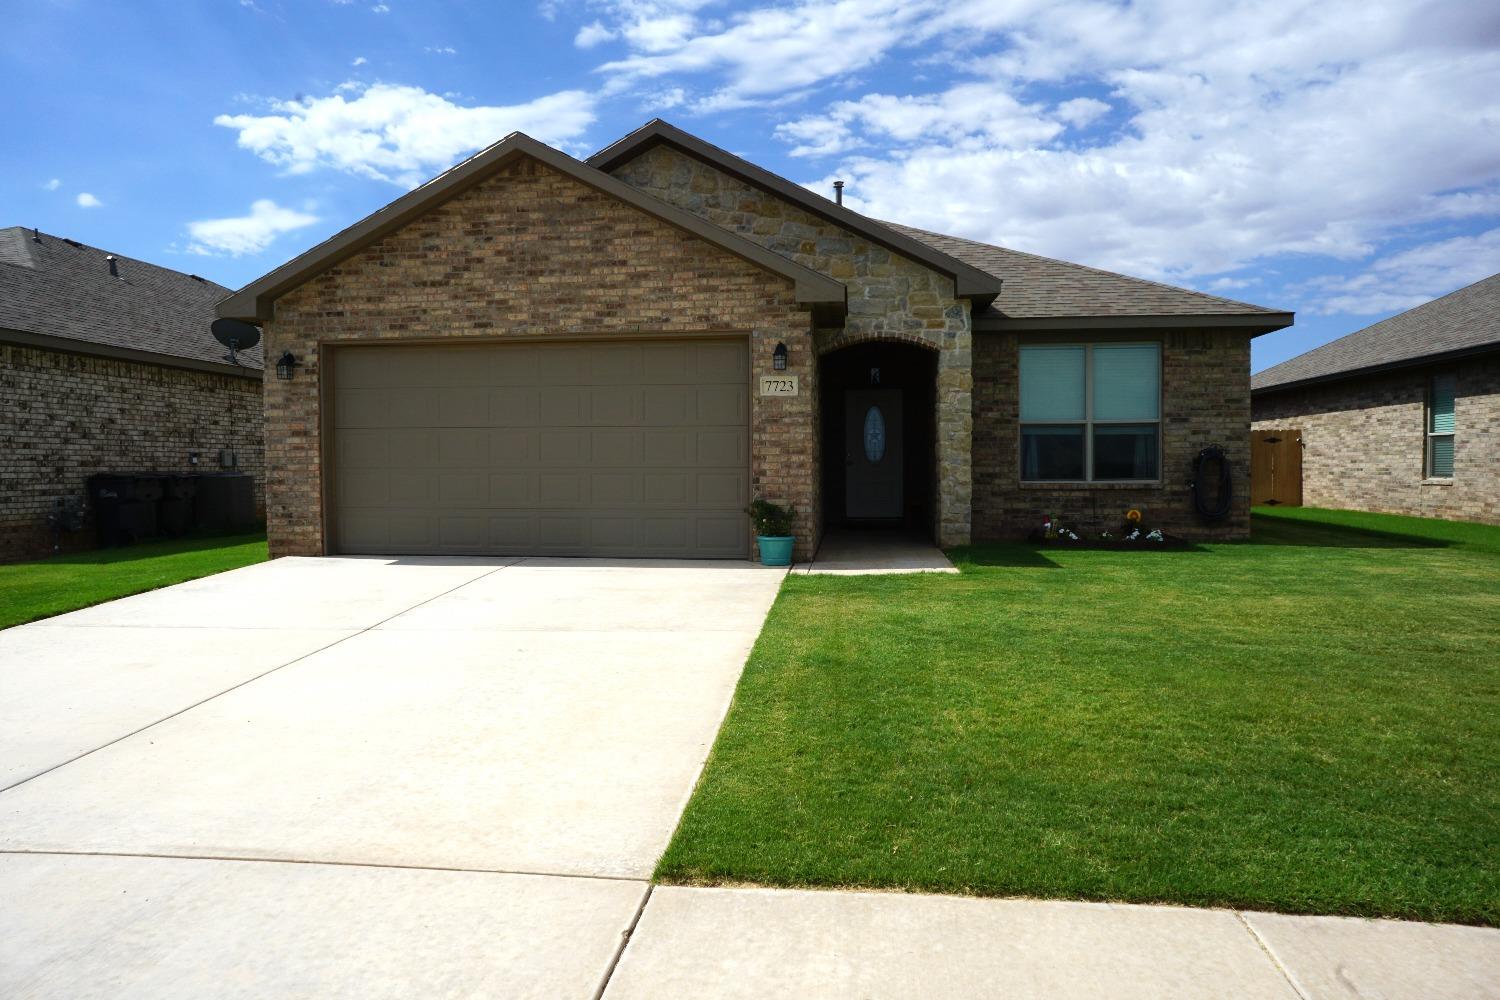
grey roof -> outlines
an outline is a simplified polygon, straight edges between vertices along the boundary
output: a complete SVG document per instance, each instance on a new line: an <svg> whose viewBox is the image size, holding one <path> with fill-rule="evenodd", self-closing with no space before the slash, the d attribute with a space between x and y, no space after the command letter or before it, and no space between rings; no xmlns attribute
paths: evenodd
<svg viewBox="0 0 1500 1000"><path fill-rule="evenodd" d="M1253 393L1348 377L1367 372L1419 364L1430 360L1500 349L1500 274L1496 274L1412 309L1376 323L1269 368L1251 377Z"/></svg>
<svg viewBox="0 0 1500 1000"><path fill-rule="evenodd" d="M234 371L224 360L225 350L210 333L215 303L229 293L227 288L202 278L115 253L118 278L109 274L108 251L30 229L14 227L0 229L0 329L9 340L27 334L32 342L147 360L149 356ZM258 346L239 355L242 367L258 372L263 368L262 349Z"/></svg>
<svg viewBox="0 0 1500 1000"><path fill-rule="evenodd" d="M1264 327L1263 332L1291 325L1291 313L1001 247L888 222L889 227L1004 279L1002 293L988 309L975 312L975 328L1014 328L1029 320L1115 319L1177 317L1238 319L1241 325Z"/></svg>

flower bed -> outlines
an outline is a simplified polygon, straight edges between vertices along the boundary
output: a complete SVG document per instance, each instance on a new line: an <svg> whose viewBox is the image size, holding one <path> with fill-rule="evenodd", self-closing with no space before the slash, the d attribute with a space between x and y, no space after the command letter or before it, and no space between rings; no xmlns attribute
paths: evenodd
<svg viewBox="0 0 1500 1000"><path fill-rule="evenodd" d="M1183 548L1192 544L1186 540L1144 525L1144 516L1139 509L1132 508L1125 512L1122 526L1119 530L1086 531L1063 524L1059 518L1052 516L1045 518L1040 529L1030 534L1027 539L1036 544L1060 547L1100 549Z"/></svg>

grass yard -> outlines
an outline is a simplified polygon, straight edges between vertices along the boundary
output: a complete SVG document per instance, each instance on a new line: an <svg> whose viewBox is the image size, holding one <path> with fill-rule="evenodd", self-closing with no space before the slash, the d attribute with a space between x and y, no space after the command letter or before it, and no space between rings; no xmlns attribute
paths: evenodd
<svg viewBox="0 0 1500 1000"><path fill-rule="evenodd" d="M707 769L656 875L667 882L879 887L993 895L1166 902L1498 924L1500 906L1500 528L1304 509L1256 513L1254 541L1181 551L1067 551L1020 545L973 546L953 552L962 576L789 577L750 659Z"/></svg>
<svg viewBox="0 0 1500 1000"><path fill-rule="evenodd" d="M268 559L264 534L177 540L63 555L36 562L0 565L0 628L13 626L122 597L256 563Z"/></svg>

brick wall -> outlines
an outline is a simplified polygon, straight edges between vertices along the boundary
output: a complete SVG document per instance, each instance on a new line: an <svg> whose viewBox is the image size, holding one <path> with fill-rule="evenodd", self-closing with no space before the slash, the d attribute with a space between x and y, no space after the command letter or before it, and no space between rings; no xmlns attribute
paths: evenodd
<svg viewBox="0 0 1500 1000"><path fill-rule="evenodd" d="M1299 428L1303 439L1303 502L1307 505L1500 523L1500 356L1496 355L1464 360L1442 369L1410 369L1256 396L1253 403L1255 429ZM1437 371L1457 373L1454 477L1450 480L1425 479L1425 406L1429 378Z"/></svg>
<svg viewBox="0 0 1500 1000"><path fill-rule="evenodd" d="M261 384L258 380L19 346L0 346L0 562L42 557L53 550L47 518L61 496L84 497L85 481L92 473L118 471L218 471L218 452L227 447L237 452L240 469L256 476L258 505L262 479ZM86 547L94 541L91 530L65 539L69 547ZM189 462L189 452L199 452L201 464L195 469Z"/></svg>
<svg viewBox="0 0 1500 1000"><path fill-rule="evenodd" d="M935 534L943 545L969 541L972 491L971 455L972 329L969 300L955 298L953 279L875 244L861 236L667 145L657 145L613 169L615 177L812 269L842 281L848 289L849 314L843 327L816 331L819 353L875 339L910 342L938 348L936 451L938 458L938 514Z"/></svg>
<svg viewBox="0 0 1500 1000"><path fill-rule="evenodd" d="M1129 507L1142 509L1147 524L1188 538L1235 539L1249 536L1249 335L1231 330L1197 330L1139 334L1117 339L1158 340L1162 343L1162 479L1160 484L1093 484L1074 486L1030 486L1020 483L1017 381L1019 334L981 333L976 337L974 357L974 539L997 540L1022 537L1039 528L1042 515L1055 514L1067 524L1091 531L1117 528ZM1211 443L1221 445L1229 456L1234 476L1233 504L1229 518L1214 525L1203 524L1193 512L1189 483L1194 456ZM1101 342L1105 338L1086 332L1047 334L1047 342Z"/></svg>
<svg viewBox="0 0 1500 1000"><path fill-rule="evenodd" d="M752 399L752 491L795 508L799 558L810 556L821 520L815 470L817 378L809 314L796 305L792 283L526 157L282 297L266 330L268 359L290 350L304 364L293 381L267 381L268 527L273 555L323 553L318 355L323 345L345 342L525 337L629 336L647 332L748 332L754 375L769 369L772 349L780 341L789 347L788 371L800 376L801 396Z"/></svg>

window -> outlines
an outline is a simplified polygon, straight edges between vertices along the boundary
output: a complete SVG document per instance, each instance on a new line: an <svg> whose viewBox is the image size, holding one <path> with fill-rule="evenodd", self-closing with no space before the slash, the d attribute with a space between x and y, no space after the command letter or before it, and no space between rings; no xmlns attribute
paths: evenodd
<svg viewBox="0 0 1500 1000"><path fill-rule="evenodd" d="M1427 412L1426 474L1428 478L1452 478L1454 474L1455 441L1456 374L1435 375L1430 381Z"/></svg>
<svg viewBox="0 0 1500 1000"><path fill-rule="evenodd" d="M1030 345L1020 348L1021 480L1026 481L1147 481L1160 478L1160 349L1158 344L1100 344L1096 345Z"/></svg>

